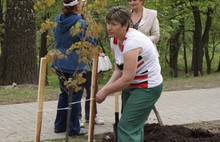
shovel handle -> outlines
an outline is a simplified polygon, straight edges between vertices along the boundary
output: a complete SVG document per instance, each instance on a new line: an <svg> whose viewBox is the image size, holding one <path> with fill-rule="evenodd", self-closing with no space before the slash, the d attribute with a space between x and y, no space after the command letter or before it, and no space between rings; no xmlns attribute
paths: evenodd
<svg viewBox="0 0 220 142"><path fill-rule="evenodd" d="M119 100L120 92L116 92L115 95L115 112L119 112Z"/></svg>
<svg viewBox="0 0 220 142"><path fill-rule="evenodd" d="M119 100L120 92L116 92L115 95L115 123L117 124L119 120Z"/></svg>
<svg viewBox="0 0 220 142"><path fill-rule="evenodd" d="M114 122L113 126L114 140L117 141L117 127L119 120L119 100L120 92L116 92L115 95L115 124Z"/></svg>

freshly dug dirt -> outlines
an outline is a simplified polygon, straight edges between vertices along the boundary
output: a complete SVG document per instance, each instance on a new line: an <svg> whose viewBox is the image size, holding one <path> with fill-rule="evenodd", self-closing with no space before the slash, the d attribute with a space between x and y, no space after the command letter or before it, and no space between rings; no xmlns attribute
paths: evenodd
<svg viewBox="0 0 220 142"><path fill-rule="evenodd" d="M220 133L212 133L211 131L199 128L194 129L192 128L188 128L184 126L178 125L174 125L170 126L166 125L165 126L161 126L158 124L145 124L144 131L145 131L144 142L220 142ZM116 142L114 139L113 133L107 133L109 134L102 135L102 142Z"/></svg>

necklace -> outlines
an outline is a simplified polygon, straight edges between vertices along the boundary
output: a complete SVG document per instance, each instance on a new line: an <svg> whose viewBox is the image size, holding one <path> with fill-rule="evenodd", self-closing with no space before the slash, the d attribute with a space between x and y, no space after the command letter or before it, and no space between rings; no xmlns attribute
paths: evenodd
<svg viewBox="0 0 220 142"><path fill-rule="evenodd" d="M132 22L130 26L132 28L136 29L137 30L139 25L142 18L143 17L141 17L138 22L134 24L132 20Z"/></svg>

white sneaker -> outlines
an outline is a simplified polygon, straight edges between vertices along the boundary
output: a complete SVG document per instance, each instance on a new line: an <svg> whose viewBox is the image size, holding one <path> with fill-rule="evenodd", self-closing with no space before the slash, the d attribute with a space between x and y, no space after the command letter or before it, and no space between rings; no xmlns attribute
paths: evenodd
<svg viewBox="0 0 220 142"><path fill-rule="evenodd" d="M95 124L99 125L103 125L104 124L104 120L103 120L97 116L95 118Z"/></svg>
<svg viewBox="0 0 220 142"><path fill-rule="evenodd" d="M103 120L97 116L95 118L95 124L99 125L103 125L104 124L104 120ZM89 120L85 120L85 123L89 123Z"/></svg>
<svg viewBox="0 0 220 142"><path fill-rule="evenodd" d="M80 127L80 128L84 128L85 126L81 119L79 119Z"/></svg>

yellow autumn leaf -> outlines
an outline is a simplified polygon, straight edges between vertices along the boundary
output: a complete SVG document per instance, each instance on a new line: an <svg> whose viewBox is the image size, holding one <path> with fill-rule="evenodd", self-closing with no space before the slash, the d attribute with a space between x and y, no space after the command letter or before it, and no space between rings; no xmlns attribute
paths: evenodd
<svg viewBox="0 0 220 142"><path fill-rule="evenodd" d="M56 56L58 59L67 58L66 55L62 54L59 50L55 50L53 51Z"/></svg>
<svg viewBox="0 0 220 142"><path fill-rule="evenodd" d="M55 4L56 1L54 0L45 0L38 2L34 5L34 9L35 11L42 10L46 9L46 8L50 7Z"/></svg>
<svg viewBox="0 0 220 142"><path fill-rule="evenodd" d="M45 56L47 61L47 63L51 63L54 59L54 55L56 55L52 52L53 53L50 53Z"/></svg>
<svg viewBox="0 0 220 142"><path fill-rule="evenodd" d="M46 19L41 25L40 32L42 33L50 29L55 27L56 25L57 27L57 23L52 21L49 20L51 19Z"/></svg>
<svg viewBox="0 0 220 142"><path fill-rule="evenodd" d="M57 1L53 0L45 0L44 4L45 2L45 7L51 7L53 5L55 5L53 4Z"/></svg>
<svg viewBox="0 0 220 142"><path fill-rule="evenodd" d="M81 27L81 23L79 22L77 22L74 27L73 25L70 30L70 34L73 36L74 36L79 33L81 32L80 25Z"/></svg>

